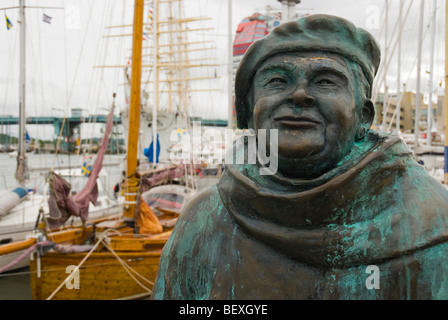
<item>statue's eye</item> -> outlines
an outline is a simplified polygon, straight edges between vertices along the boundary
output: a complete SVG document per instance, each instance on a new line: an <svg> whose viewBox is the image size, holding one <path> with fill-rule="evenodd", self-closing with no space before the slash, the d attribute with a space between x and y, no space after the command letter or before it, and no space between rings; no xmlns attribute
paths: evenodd
<svg viewBox="0 0 448 320"><path fill-rule="evenodd" d="M331 86L336 84L331 80L327 79L319 79L321 80L317 81L317 84L323 86Z"/></svg>
<svg viewBox="0 0 448 320"><path fill-rule="evenodd" d="M270 79L266 82L269 84L279 84L286 83L286 80L280 77L274 77Z"/></svg>

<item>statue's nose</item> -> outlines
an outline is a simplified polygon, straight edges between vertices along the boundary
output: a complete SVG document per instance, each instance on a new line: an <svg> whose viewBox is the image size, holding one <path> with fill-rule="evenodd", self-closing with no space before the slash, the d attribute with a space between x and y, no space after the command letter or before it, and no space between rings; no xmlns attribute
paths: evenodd
<svg viewBox="0 0 448 320"><path fill-rule="evenodd" d="M295 90L292 97L295 104L296 105L300 107L314 107L316 102L315 98L307 93L305 89L306 88L300 87Z"/></svg>

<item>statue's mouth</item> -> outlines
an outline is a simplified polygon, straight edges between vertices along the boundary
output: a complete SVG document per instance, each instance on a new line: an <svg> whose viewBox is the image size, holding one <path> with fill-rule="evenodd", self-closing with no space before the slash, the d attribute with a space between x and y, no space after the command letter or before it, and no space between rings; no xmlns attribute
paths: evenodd
<svg viewBox="0 0 448 320"><path fill-rule="evenodd" d="M290 115L286 116L281 116L274 118L274 121L278 122L283 125L287 126L298 127L314 127L321 124L321 122L317 120L307 116L293 116Z"/></svg>

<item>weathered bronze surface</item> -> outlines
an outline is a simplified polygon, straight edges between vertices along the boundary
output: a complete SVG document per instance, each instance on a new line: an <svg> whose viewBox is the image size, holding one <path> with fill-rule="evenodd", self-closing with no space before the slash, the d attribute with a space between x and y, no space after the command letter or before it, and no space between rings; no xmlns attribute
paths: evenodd
<svg viewBox="0 0 448 320"><path fill-rule="evenodd" d="M251 46L240 64L235 82L238 126L242 128L278 130L278 172L271 175L260 175L261 164L229 164L218 184L203 191L186 206L163 253L152 299L448 299L448 193L444 186L430 176L415 161L398 133L382 133L369 129L375 113L370 99L372 82L380 62L380 51L376 42L370 34L341 18L325 15L312 15L280 26ZM243 143L235 153L245 153L247 149Z"/></svg>

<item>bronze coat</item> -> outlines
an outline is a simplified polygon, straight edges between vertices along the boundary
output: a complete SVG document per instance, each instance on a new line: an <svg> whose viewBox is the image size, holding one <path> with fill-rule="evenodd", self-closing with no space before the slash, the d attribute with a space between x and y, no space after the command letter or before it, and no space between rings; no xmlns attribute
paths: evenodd
<svg viewBox="0 0 448 320"><path fill-rule="evenodd" d="M278 174L274 176L258 176L257 165L230 165L218 184L203 191L186 206L163 253L154 289L153 299L448 299L448 193L445 187L426 173L420 165L415 162L401 138L394 134L386 136L372 131L339 166L316 180L305 181L285 179ZM368 265L377 266L379 271L379 289L369 289L366 285L369 279Z"/></svg>

